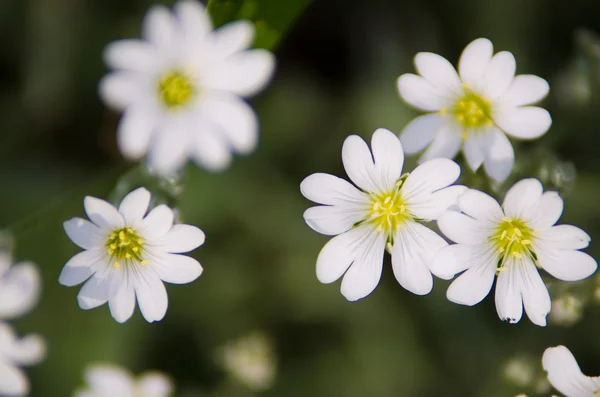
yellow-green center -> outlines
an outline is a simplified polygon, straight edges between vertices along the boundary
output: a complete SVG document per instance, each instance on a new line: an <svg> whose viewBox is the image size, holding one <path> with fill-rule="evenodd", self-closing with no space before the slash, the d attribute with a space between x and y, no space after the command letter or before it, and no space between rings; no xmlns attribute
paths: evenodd
<svg viewBox="0 0 600 397"><path fill-rule="evenodd" d="M116 268L120 267L122 261L135 261L140 263L143 265L150 262L142 259L142 255L144 244L143 240L133 228L125 227L113 231L109 236L105 245L108 255L114 260L113 265Z"/></svg>
<svg viewBox="0 0 600 397"><path fill-rule="evenodd" d="M189 103L196 91L196 89L190 77L180 71L174 70L162 76L159 82L158 89L160 97L164 105L169 108L177 108L185 105Z"/></svg>
<svg viewBox="0 0 600 397"><path fill-rule="evenodd" d="M478 128L492 124L491 105L489 101L480 95L466 88L464 96L457 100L453 108L450 110L455 118L465 129Z"/></svg>
<svg viewBox="0 0 600 397"><path fill-rule="evenodd" d="M404 222L411 217L400 192L400 188L403 181L402 178L397 184L395 189L389 193L378 195L373 195L370 210L369 221L376 225L377 230L386 232L389 236Z"/></svg>
<svg viewBox="0 0 600 397"><path fill-rule="evenodd" d="M496 231L491 238L501 256L499 263L500 268L503 266L506 259L511 257L519 259L525 256L529 256L536 261L536 254L532 250L532 240L535 236L535 232L522 220L515 218L504 217L498 227Z"/></svg>

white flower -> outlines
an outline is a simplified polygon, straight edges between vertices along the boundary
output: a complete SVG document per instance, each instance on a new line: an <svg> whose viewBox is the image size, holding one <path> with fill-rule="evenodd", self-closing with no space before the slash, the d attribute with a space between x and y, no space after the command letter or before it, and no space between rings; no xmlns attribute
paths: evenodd
<svg viewBox="0 0 600 397"><path fill-rule="evenodd" d="M11 258L9 254L5 252L0 252L0 320L12 319L20 316L31 310L38 300L40 291L40 278L38 269L33 263L27 262L22 262L11 266Z"/></svg>
<svg viewBox="0 0 600 397"><path fill-rule="evenodd" d="M500 318L515 323L521 319L523 307L532 322L540 326L546 326L546 315L551 311L551 300L547 289L536 267L542 268L559 280L574 281L583 279L594 273L597 267L596 261L590 256L578 250L589 246L590 238L583 230L571 225L555 225L563 212L563 201L556 192L543 192L542 184L537 179L524 179L517 183L508 191L501 208L495 199L482 192L471 189L458 198L458 206L463 213L447 211L438 221L439 228L448 238L457 243L441 250L433 266L439 271L465 272L452 283L447 292L448 299L456 303L470 306L479 303L490 291L496 274L498 274L498 283L496 287L496 307Z"/></svg>
<svg viewBox="0 0 600 397"><path fill-rule="evenodd" d="M60 275L59 282L66 286L74 286L87 280L78 295L79 306L84 310L93 309L108 302L112 316L120 323L127 321L134 312L136 298L143 316L149 322L161 320L166 313L168 302L167 293L163 282L179 284L190 283L202 274L202 267L196 260L188 256L179 254L191 251L203 244L205 237L203 232L195 226L173 223L173 211L165 205L159 205L146 214L150 201L150 194L145 188L137 188L123 199L118 210L106 201L87 196L84 201L85 210L91 222L81 218L72 218L64 223L64 229L71 240L85 251L74 256L67 262Z"/></svg>
<svg viewBox="0 0 600 397"><path fill-rule="evenodd" d="M32 365L36 364L42 360L45 355L45 344L41 337L34 335L30 335L24 338L20 339L16 336L13 329L7 324L0 322L0 395L5 396L23 396L29 393L29 384L28 380L20 367Z"/></svg>
<svg viewBox="0 0 600 397"><path fill-rule="evenodd" d="M430 113L417 118L407 125L400 137L407 154L414 154L430 146L420 158L420 162L439 157L454 158L461 148L470 167L474 172L483 164L487 174L498 182L505 180L513 168L514 152L511 144L505 134L520 139L534 139L544 134L551 126L551 117L545 109L530 105L543 99L549 91L548 83L542 78L532 75L515 75L516 65L514 57L510 52L502 51L493 56L493 45L488 39L480 38L467 45L460 58L458 73L446 59L434 53L417 53L414 62L419 75L405 74L398 78L398 92L407 103L419 109Z"/></svg>
<svg viewBox="0 0 600 397"><path fill-rule="evenodd" d="M379 129L371 136L372 155L364 140L356 135L349 136L343 144L342 159L347 174L358 188L338 177L321 173L310 175L301 184L301 192L307 199L323 205L310 208L304 213L305 222L314 230L325 235L337 235L324 246L317 259L317 277L323 283L332 283L344 275L340 291L350 302L360 299L371 293L377 285L381 276L385 248L391 253L393 270L396 278L403 287L417 295L427 294L432 290L433 281L430 268L436 251L448 245L439 235L421 224L420 220L434 220L455 202L457 196L466 189L462 186L449 187L460 175L460 167L449 159L437 159L424 163L408 175L401 175L405 155L398 137L388 130Z"/></svg>
<svg viewBox="0 0 600 397"><path fill-rule="evenodd" d="M85 376L88 386L85 390L80 390L75 393L73 397L169 397L173 391L173 385L170 379L166 376L157 372L148 372L140 376L136 379L127 371L115 366L109 365L96 365L86 369Z"/></svg>
<svg viewBox="0 0 600 397"><path fill-rule="evenodd" d="M124 112L118 131L118 145L124 156L133 160L143 157L148 152L149 165L160 174L172 174L190 158L203 167L213 170L223 169L231 162L232 152L246 154L254 150L258 137L258 120L253 110L241 97L252 96L261 90L269 80L274 69L274 57L269 51L257 49L247 50L253 40L255 27L248 21L237 21L212 31L211 22L202 5L194 0L183 0L176 3L173 13L163 6L153 6L146 15L143 24L143 40L132 39L116 41L108 46L105 52L105 61L113 71L100 82L100 94L108 104Z"/></svg>
<svg viewBox="0 0 600 397"><path fill-rule="evenodd" d="M567 397L594 397L600 395L600 377L590 377L583 375L573 355L566 347L563 345L549 348L545 350L542 360L543 367L547 372L549 381L555 389L559 391Z"/></svg>

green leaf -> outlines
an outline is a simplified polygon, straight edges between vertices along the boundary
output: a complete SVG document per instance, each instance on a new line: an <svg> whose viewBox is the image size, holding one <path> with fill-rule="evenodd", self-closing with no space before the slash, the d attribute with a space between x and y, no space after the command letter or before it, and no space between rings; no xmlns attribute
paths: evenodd
<svg viewBox="0 0 600 397"><path fill-rule="evenodd" d="M207 8L215 26L217 27L229 22L237 20L246 19L251 21L255 24L256 32L254 47L259 48L272 49L277 46L280 41L290 28L295 21L312 0L209 0Z"/></svg>

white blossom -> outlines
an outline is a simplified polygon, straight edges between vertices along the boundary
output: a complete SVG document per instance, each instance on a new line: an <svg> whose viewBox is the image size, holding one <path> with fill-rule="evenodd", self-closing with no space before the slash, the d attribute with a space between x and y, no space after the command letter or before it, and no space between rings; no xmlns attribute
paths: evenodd
<svg viewBox="0 0 600 397"><path fill-rule="evenodd" d="M88 196L84 201L85 210L91 222L81 218L72 218L64 223L64 228L70 239L85 251L74 256L67 262L60 275L59 282L66 286L73 286L85 282L78 296L79 306L85 310L96 308L108 302L111 314L116 321L123 323L132 316L135 306L136 298L143 316L149 322L159 321L165 316L168 305L167 293L163 282L178 284L190 283L202 274L202 266L194 259L182 254L193 250L204 243L205 235L198 227L182 224L173 224L174 213L167 205L158 205L147 214L151 196L146 188L138 188L124 198L117 209L107 202L100 199Z"/></svg>
<svg viewBox="0 0 600 397"><path fill-rule="evenodd" d="M156 372L147 372L136 378L129 372L119 367L111 365L95 365L88 368L85 373L85 377L88 385L74 394L74 397L168 397L172 395L173 391L173 385L170 379L162 373Z"/></svg>
<svg viewBox="0 0 600 397"><path fill-rule="evenodd" d="M542 100L549 92L549 84L543 79L533 75L515 75L516 63L512 53L503 51L493 55L493 45L488 39L480 38L469 44L461 55L457 72L450 62L437 54L424 52L416 54L414 62L419 75L404 74L398 78L398 90L403 99L409 104L428 113L417 118L407 125L400 137L406 153L412 154L428 148L420 158L420 162L439 157L454 158L461 149L470 168L475 172L483 164L486 173L492 178L501 182L510 174L514 163L514 151L506 135L519 139L534 139L540 137L550 128L551 118L547 110L530 105Z"/></svg>
<svg viewBox="0 0 600 397"><path fill-rule="evenodd" d="M543 368L547 371L548 379L552 386L567 397L595 397L600 395L600 377L590 377L586 376L582 373L578 364L572 353L563 345L549 348L545 350L542 360Z"/></svg>
<svg viewBox="0 0 600 397"><path fill-rule="evenodd" d="M0 395L13 397L20 396L24 396L29 393L29 382L26 376L20 367L32 365L39 363L45 357L45 344L42 338L37 335L29 335L23 338L17 337L11 326L5 323L0 322Z"/></svg>

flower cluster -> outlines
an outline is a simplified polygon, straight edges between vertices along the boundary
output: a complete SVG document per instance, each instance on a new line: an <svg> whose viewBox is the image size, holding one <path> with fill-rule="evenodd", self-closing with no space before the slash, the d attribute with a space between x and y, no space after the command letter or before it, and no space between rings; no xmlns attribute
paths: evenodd
<svg viewBox="0 0 600 397"><path fill-rule="evenodd" d="M546 191L539 180L525 177L509 188L501 203L486 193L460 184L461 166L453 160L461 151L470 173L482 168L497 187L512 173L516 154L508 137L526 140L536 139L549 131L552 121L547 110L533 105L549 94L549 84L535 75L516 75L516 60L509 51L494 54L491 41L481 38L468 45L460 57L457 71L444 57L431 53L418 53L415 58L416 74L402 74L397 81L399 95L410 105L427 113L411 121L398 136L387 129L376 129L369 145L358 135L349 135L342 144L341 160L350 181L325 173L311 174L299 184L302 195L317 204L304 212L305 224L320 234L331 236L316 258L316 277L325 285L341 280L341 294L349 301L357 301L373 293L381 278L387 251L397 283L414 295L427 295L433 290L434 277L452 281L446 293L449 301L470 307L484 300L497 277L495 300L499 319L516 324L525 312L533 324L544 327L553 302L539 270L563 281L581 281L597 271L596 260L583 251L592 240L588 234L574 225L556 225L563 212L563 200L557 192ZM251 49L255 27L248 21L236 21L214 30L202 5L194 0L179 0L172 9L154 5L144 17L142 39L118 40L107 47L104 55L111 72L100 81L99 91L103 101L123 114L117 130L118 147L127 160L141 160L158 180L178 174L190 159L212 172L228 167L234 154L248 154L257 147L259 130L256 113L244 99L259 93L269 81L276 65L272 53L262 49ZM169 300L164 283L187 284L199 278L204 268L188 254L203 244L206 236L198 227L177 222L174 209L164 204L153 190L138 186L115 205L96 197L84 197L86 218L76 217L63 222L67 237L82 250L67 261L57 280L66 287L83 284L76 298L80 308L86 311L108 304L111 316L120 324L129 321L137 305L148 324L165 319ZM39 275L34 265L25 262L11 266L11 258L0 252L0 394L20 396L28 392L28 381L19 367L39 362L44 356L44 342L36 335L20 339L6 322L31 310L39 294ZM270 340L260 333L224 346L221 360L232 378L258 392L271 387L277 368ZM76 392L76 397L168 397L173 391L173 383L163 374L149 373L137 378L117 367L99 364L86 371L87 387ZM563 346L547 349L542 362L554 387L568 397L600 396L600 378L584 377L571 353ZM405 171L405 155L424 151L416 168Z"/></svg>

